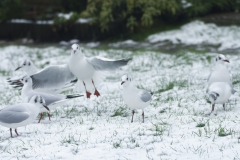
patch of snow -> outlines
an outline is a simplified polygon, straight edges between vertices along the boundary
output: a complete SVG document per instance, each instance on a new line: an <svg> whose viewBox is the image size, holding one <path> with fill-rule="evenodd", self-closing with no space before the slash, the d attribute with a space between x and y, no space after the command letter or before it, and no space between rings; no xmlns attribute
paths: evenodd
<svg viewBox="0 0 240 160"><path fill-rule="evenodd" d="M70 44L70 43L66 41L60 41L59 44L65 46L71 45Z"/></svg>
<svg viewBox="0 0 240 160"><path fill-rule="evenodd" d="M34 42L34 40L33 39L23 38L22 41L22 43L27 44L27 43L30 44Z"/></svg>
<svg viewBox="0 0 240 160"><path fill-rule="evenodd" d="M51 122L46 116L39 125L37 119L30 125L18 128L18 138L13 132L14 138L10 138L9 128L0 126L0 144L1 159L14 159L22 157L30 159L71 159L75 160L82 159L184 159L204 159L208 160L231 159L239 159L239 149L240 125L236 125L240 122L240 93L236 92L226 105L226 112L221 105L216 104L214 113L209 117L205 117L204 113L209 112L211 108L210 104L206 102L205 91L206 78L214 64L215 53L206 53L202 54L190 52L175 54L166 54L156 51L132 51L116 49L94 49L84 48L85 57L96 56L101 56L112 59L118 59L126 57L134 58L129 64L109 74L102 84L100 90L101 96L97 98L92 95L90 100L84 96L60 106L51 112ZM59 47L49 47L43 48L19 46L12 46L0 47L0 82L0 109L7 105L21 102L19 91L7 86L6 77L25 75L20 71L14 71L21 61L26 58L30 59L39 67L45 67L49 65L64 64L68 62L71 46L67 49ZM141 123L142 118L141 110L137 110L134 116L134 122L131 124L131 111L123 101L120 80L125 73L131 76L137 87L146 89L155 93L150 106L145 109L145 123ZM234 88L240 90L238 63L240 59L240 55L225 55L232 62L226 65L233 74ZM219 137L220 130L232 134ZM206 125L203 127L195 127L201 123Z"/></svg>
<svg viewBox="0 0 240 160"><path fill-rule="evenodd" d="M12 19L8 22L13 23L33 23L33 21L24 19Z"/></svg>
<svg viewBox="0 0 240 160"><path fill-rule="evenodd" d="M220 51L230 49L235 49L240 48L240 27L236 26L226 27L217 26L217 25L211 23L207 23L207 24L201 21L194 21L182 26L180 29L169 31L163 32L156 34L151 35L146 39L151 43L157 43L165 41L169 41L175 44L197 45L198 44L219 46L218 50Z"/></svg>
<svg viewBox="0 0 240 160"><path fill-rule="evenodd" d="M54 23L53 20L37 20L36 23L39 24L49 24L50 25Z"/></svg>
<svg viewBox="0 0 240 160"><path fill-rule="evenodd" d="M100 42L90 42L86 44L87 47L92 48L96 47L100 45Z"/></svg>
<svg viewBox="0 0 240 160"><path fill-rule="evenodd" d="M79 43L79 40L77 39L73 39L69 41L70 44Z"/></svg>
<svg viewBox="0 0 240 160"><path fill-rule="evenodd" d="M109 46L114 47L127 46L134 46L138 44L139 43L132 40L128 40L124 41L115 43L110 43Z"/></svg>
<svg viewBox="0 0 240 160"><path fill-rule="evenodd" d="M69 12L71 13L58 13L57 15L60 19L62 17L66 19L66 20L70 19L71 15L72 17L73 12Z"/></svg>
<svg viewBox="0 0 240 160"><path fill-rule="evenodd" d="M91 18L79 18L77 21L77 23L88 23L93 19Z"/></svg>

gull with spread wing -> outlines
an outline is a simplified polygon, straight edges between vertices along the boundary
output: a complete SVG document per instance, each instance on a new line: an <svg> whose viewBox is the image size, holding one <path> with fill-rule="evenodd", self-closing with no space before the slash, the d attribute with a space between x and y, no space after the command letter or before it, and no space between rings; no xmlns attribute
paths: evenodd
<svg viewBox="0 0 240 160"><path fill-rule="evenodd" d="M87 98L90 98L91 94L89 91L90 89L88 88L92 88L95 90L94 93L97 97L101 95L97 89L97 88L101 81L102 77L101 72L104 71L113 71L123 66L127 65L127 63L132 59L130 58L126 59L114 60L98 57L93 57L89 58L85 57L79 45L73 43L72 48L71 55L69 61L69 68L72 73L78 78L78 83L82 83L84 86L86 93Z"/></svg>
<svg viewBox="0 0 240 160"><path fill-rule="evenodd" d="M21 95L23 102L27 102L35 95L39 95L44 98L46 104L50 109L51 110L55 109L55 107L61 103L63 103L68 100L71 99L83 96L83 95L76 94L70 95L54 94L54 95L52 94L41 92L36 91L32 89L32 81L31 77L27 76L24 76L21 80L21 81L24 85L21 92ZM44 107L40 108L40 118L38 123L40 123L42 116L42 112L47 112L47 111ZM50 121L50 115L48 112L49 119Z"/></svg>
<svg viewBox="0 0 240 160"><path fill-rule="evenodd" d="M33 86L34 90L51 93L60 93L67 90L72 89L72 88L75 84L77 81L74 75L69 71L68 66L69 65L55 65L47 67L44 69L38 72L39 69L34 65L32 61L25 59L15 71L22 69L26 72L27 76L32 76L33 80ZM19 88L21 89L23 85L20 81L19 83L19 78L17 79L8 79L9 84L14 86L14 88Z"/></svg>
<svg viewBox="0 0 240 160"><path fill-rule="evenodd" d="M150 105L150 101L151 103L153 93L143 90L136 88L132 83L132 82L131 78L126 75L123 75L121 79L121 84L123 87L123 98L125 102L132 110L132 118L131 122L133 122L133 117L135 112L134 109L142 109L142 114L143 122L144 124L144 108L145 108Z"/></svg>
<svg viewBox="0 0 240 160"><path fill-rule="evenodd" d="M17 135L18 136L17 128L20 127L25 126L33 122L36 118L39 113L41 107L45 108L46 110L50 110L49 109L46 105L44 100L41 96L37 95L33 95L29 102L30 103L21 103L13 105L6 106L6 107L0 110L0 125L10 128L10 134L12 138L12 128L14 128Z"/></svg>

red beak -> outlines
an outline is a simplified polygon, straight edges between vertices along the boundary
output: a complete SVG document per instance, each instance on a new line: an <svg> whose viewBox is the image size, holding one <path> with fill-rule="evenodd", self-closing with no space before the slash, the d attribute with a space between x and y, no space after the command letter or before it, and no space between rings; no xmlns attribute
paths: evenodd
<svg viewBox="0 0 240 160"><path fill-rule="evenodd" d="M73 50L74 52L75 55L76 50Z"/></svg>
<svg viewBox="0 0 240 160"><path fill-rule="evenodd" d="M226 62L230 63L229 60L223 60Z"/></svg>
<svg viewBox="0 0 240 160"><path fill-rule="evenodd" d="M19 70L21 67L19 67L15 69L15 71Z"/></svg>
<svg viewBox="0 0 240 160"><path fill-rule="evenodd" d="M121 85L126 82L122 81L121 84Z"/></svg>

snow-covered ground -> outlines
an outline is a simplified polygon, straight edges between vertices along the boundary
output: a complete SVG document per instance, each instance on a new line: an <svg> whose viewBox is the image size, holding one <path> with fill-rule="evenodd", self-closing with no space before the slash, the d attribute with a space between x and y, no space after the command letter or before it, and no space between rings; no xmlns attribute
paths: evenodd
<svg viewBox="0 0 240 160"><path fill-rule="evenodd" d="M85 56L102 56L117 59L125 57L134 57L129 65L109 74L100 88L101 97L88 99L84 97L70 102L52 111L52 122L46 116L39 125L36 120L30 125L18 128L19 137L10 138L9 129L4 127L0 126L0 149L1 159L82 159L157 159L207 159L211 160L228 159L240 159L240 93L236 92L231 98L224 111L221 105L216 105L215 112L209 117L205 117L204 114L210 112L211 108L205 97L205 80L214 64L215 53L197 53L180 51L174 55L149 51L129 51L117 49L84 49ZM1 109L6 105L21 102L20 93L7 85L6 78L12 76L17 77L23 75L21 71L15 72L14 70L23 59L28 57L39 67L44 67L48 65L67 63L71 48L52 47L42 48L19 46L0 47L0 82ZM121 92L120 77L125 74L131 75L137 87L155 92L151 105L145 109L145 123L141 123L141 111L134 115L134 123L130 123L131 119L131 111L123 102ZM225 55L230 61L228 66L233 75L234 89L240 92L239 55Z"/></svg>
<svg viewBox="0 0 240 160"><path fill-rule="evenodd" d="M144 42L138 42L131 40L126 40L121 42L111 43L109 45L110 47L121 48L139 48L156 49L169 50L179 48L187 48L192 46L192 48L200 50L209 50L222 53L226 52L231 53L237 53L240 48L240 27L232 25L233 26L218 26L212 23L206 23L196 20L198 21L193 21L186 24L177 29L158 33L148 36Z"/></svg>

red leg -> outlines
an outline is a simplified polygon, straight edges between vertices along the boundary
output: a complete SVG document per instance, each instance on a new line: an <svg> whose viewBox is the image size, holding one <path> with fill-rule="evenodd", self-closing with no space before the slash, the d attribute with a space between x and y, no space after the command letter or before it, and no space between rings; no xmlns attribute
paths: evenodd
<svg viewBox="0 0 240 160"><path fill-rule="evenodd" d="M18 137L19 135L16 128L15 130L15 134L16 133Z"/></svg>
<svg viewBox="0 0 240 160"><path fill-rule="evenodd" d="M93 80L92 81L92 82L94 86L95 90L94 95L96 95L98 98L100 95L100 94L96 88Z"/></svg>
<svg viewBox="0 0 240 160"><path fill-rule="evenodd" d="M39 124L42 118L42 113L40 113L40 118L38 122Z"/></svg>
<svg viewBox="0 0 240 160"><path fill-rule="evenodd" d="M134 111L133 109L132 111L132 118L131 123L133 123L133 117L135 112Z"/></svg>
<svg viewBox="0 0 240 160"><path fill-rule="evenodd" d="M50 117L52 116L48 113L49 120L51 121Z"/></svg>
<svg viewBox="0 0 240 160"><path fill-rule="evenodd" d="M90 98L91 94L91 93L87 91L86 86L84 82L83 80L83 82L86 92L87 99L88 98Z"/></svg>
<svg viewBox="0 0 240 160"><path fill-rule="evenodd" d="M12 132L12 128L10 128L10 134L13 139Z"/></svg>

